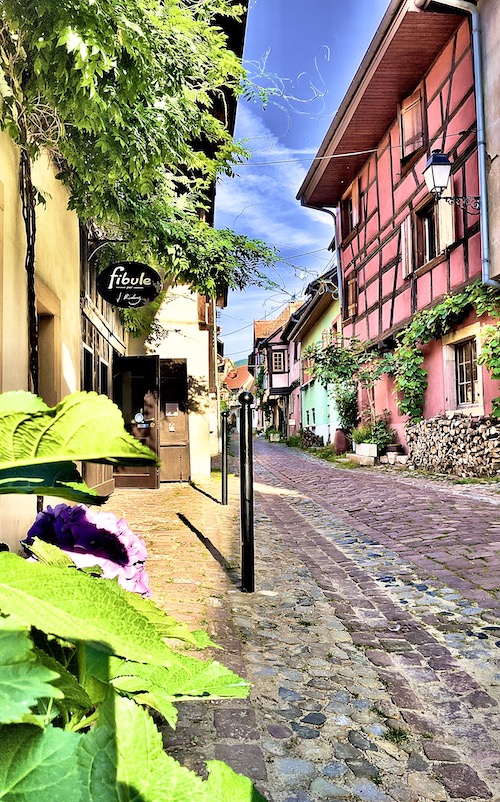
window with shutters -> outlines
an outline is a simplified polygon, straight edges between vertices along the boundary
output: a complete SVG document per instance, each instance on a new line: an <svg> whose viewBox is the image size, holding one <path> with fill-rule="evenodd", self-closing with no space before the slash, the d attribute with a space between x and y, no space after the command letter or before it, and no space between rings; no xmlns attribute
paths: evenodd
<svg viewBox="0 0 500 802"><path fill-rule="evenodd" d="M435 258L438 252L437 233L438 233L437 222L437 205L433 198L417 211L415 219L416 266L417 268L429 262Z"/></svg>
<svg viewBox="0 0 500 802"><path fill-rule="evenodd" d="M403 161L410 158L424 146L424 124L423 105L421 89L419 88L411 95L405 99L401 105L400 112L401 150L401 157Z"/></svg>
<svg viewBox="0 0 500 802"><path fill-rule="evenodd" d="M352 235L353 235L359 222L359 191L358 180L356 179L340 201L341 232L343 242Z"/></svg>
<svg viewBox="0 0 500 802"><path fill-rule="evenodd" d="M444 257L447 248L451 246L455 240L455 207L443 199L437 201L429 195L415 210L413 215L408 215L401 224L401 258L403 278L408 278L413 271L427 266ZM451 195L453 191L453 185L451 180L445 193Z"/></svg>
<svg viewBox="0 0 500 802"><path fill-rule="evenodd" d="M346 304L345 311L345 315L347 319L354 317L357 313L358 299L358 288L357 279L356 275L351 277L346 280L345 303Z"/></svg>

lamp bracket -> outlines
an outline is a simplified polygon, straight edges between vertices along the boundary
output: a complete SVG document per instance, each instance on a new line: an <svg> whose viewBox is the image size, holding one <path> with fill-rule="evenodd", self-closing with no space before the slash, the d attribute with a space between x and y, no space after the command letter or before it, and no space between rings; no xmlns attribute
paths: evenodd
<svg viewBox="0 0 500 802"><path fill-rule="evenodd" d="M440 199L445 200L449 204L458 206L460 209L465 210L472 214L479 214L480 208L480 197L476 196L440 196Z"/></svg>

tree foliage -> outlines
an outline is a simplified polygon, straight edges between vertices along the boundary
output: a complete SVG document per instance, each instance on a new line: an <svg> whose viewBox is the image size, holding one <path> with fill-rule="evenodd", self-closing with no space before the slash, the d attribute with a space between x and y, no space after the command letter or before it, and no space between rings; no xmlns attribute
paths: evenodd
<svg viewBox="0 0 500 802"><path fill-rule="evenodd" d="M44 149L49 151L71 195L70 204L82 221L96 220L104 231L111 232L127 242L127 256L148 258L178 281L186 281L207 294L215 294L227 286L242 286L255 275L258 264L272 262L275 255L260 242L252 242L229 231L216 232L200 218L200 211L209 207L213 184L219 172L231 173L231 165L245 157L245 151L233 141L225 122L225 99L238 94L245 78L240 61L228 47L221 21L224 17L237 17L242 9L230 0L205 0L195 3L185 0L65 0L64 4L48 0L4 0L0 42L0 123L33 160Z"/></svg>

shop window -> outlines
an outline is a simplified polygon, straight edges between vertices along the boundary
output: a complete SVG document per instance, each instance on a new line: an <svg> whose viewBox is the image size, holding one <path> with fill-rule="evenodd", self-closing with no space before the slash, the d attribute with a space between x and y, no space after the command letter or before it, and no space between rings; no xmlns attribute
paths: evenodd
<svg viewBox="0 0 500 802"><path fill-rule="evenodd" d="M477 360L476 341L472 339L459 343L454 346L455 352L455 370L457 406L472 405L477 404L478 394L478 373Z"/></svg>
<svg viewBox="0 0 500 802"><path fill-rule="evenodd" d="M421 91L420 88L405 99L401 105L400 112L401 151L402 160L406 160L423 147L424 143L424 125L423 104Z"/></svg>

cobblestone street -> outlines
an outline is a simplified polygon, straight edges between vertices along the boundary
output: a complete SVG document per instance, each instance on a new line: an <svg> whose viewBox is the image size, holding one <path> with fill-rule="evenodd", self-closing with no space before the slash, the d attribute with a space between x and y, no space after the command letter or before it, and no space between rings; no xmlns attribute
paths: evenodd
<svg viewBox="0 0 500 802"><path fill-rule="evenodd" d="M211 654L252 681L249 700L182 702L178 730L164 732L170 753L202 773L205 759L220 758L251 777L271 802L315 802L319 800L361 800L365 802L430 802L500 800L500 629L499 566L500 497L488 486L460 486L387 472L340 469L306 454L258 439L255 443L256 593L243 595L239 589L239 481L230 476L230 505L220 506L220 476L199 486L163 485L160 491L117 491L107 506L128 520L133 529L145 535L151 555L149 569L155 598L165 609L195 627L204 626L225 651Z"/></svg>

